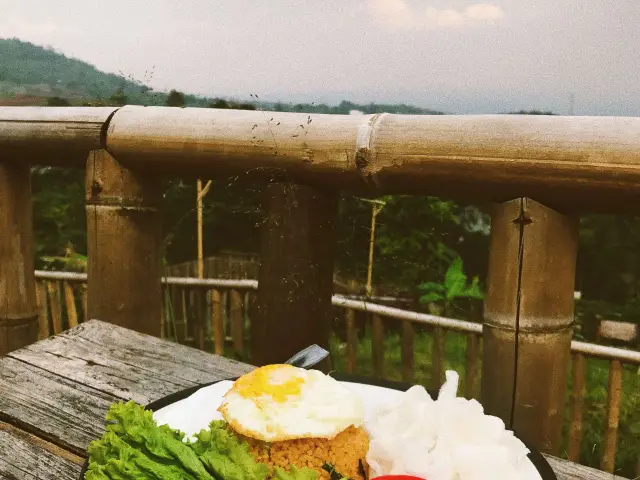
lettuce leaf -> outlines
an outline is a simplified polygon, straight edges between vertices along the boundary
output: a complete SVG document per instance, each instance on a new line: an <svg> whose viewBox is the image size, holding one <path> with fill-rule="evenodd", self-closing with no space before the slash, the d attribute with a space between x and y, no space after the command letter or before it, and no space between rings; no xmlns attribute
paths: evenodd
<svg viewBox="0 0 640 480"><path fill-rule="evenodd" d="M265 480L269 474L269 467L256 461L250 452L247 444L229 431L224 421L212 421L209 429L200 431L194 443L183 442L184 434L165 425L157 426L152 413L133 401L113 403L106 416L107 424L103 437L89 444L89 466L84 480L137 480L141 479L160 480ZM299 469L292 467L289 471L275 469L273 480L317 480L317 473L309 468Z"/></svg>
<svg viewBox="0 0 640 480"><path fill-rule="evenodd" d="M270 471L266 465L257 463L249 451L247 444L234 435L228 430L224 421L212 421L209 430L202 430L197 436L197 441L190 446L198 456L200 460L216 478L228 480L264 480Z"/></svg>

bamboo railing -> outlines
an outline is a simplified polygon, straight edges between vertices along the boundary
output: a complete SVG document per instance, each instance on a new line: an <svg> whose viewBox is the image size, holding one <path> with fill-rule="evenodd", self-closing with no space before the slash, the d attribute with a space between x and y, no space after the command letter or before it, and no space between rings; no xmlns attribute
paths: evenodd
<svg viewBox="0 0 640 480"><path fill-rule="evenodd" d="M245 342L250 331L248 314L251 297L259 288L256 280L200 279L193 277L164 277L163 336L223 355L231 355L242 360L248 360ZM465 361L463 383L466 398L479 398L479 381L482 341L482 323L443 317L380 305L362 300L354 300L341 295L333 295L332 305L343 311L338 320L344 323L346 334L346 361L344 367L346 372L355 374L357 366L357 330L355 318L356 312L363 312L371 316L372 346L371 364L374 375L379 378L385 378L385 361L383 319L401 323L401 379L406 382L414 382L414 347L416 328L423 326L434 327L430 387L437 390L441 384L446 359L444 341L448 332L456 332L466 337ZM609 381L607 389L607 415L604 436L604 446L600 465L603 470L613 469L618 437L618 422L621 404L622 372L624 365L640 367L640 352L577 341L571 341L572 373L566 457L572 461L579 462L583 430L585 382L588 358L608 360L609 364ZM88 319L86 312L86 289L87 275L82 273L37 271L35 275L40 299L47 299L40 303L40 338L59 333ZM180 316L178 324L182 330L178 335L175 326L169 327L170 317ZM198 291L201 299L206 299L207 308L198 309ZM197 316L189 316L188 311L194 311ZM190 322L196 328L188 328ZM179 299L171 303L170 298ZM188 331L196 334L190 337Z"/></svg>
<svg viewBox="0 0 640 480"><path fill-rule="evenodd" d="M0 266L0 354L28 344L38 337L37 302L50 302L55 311L69 296L36 288L33 273L33 239L30 196L30 166L43 165L85 168L88 254L87 315L154 335L162 334L162 287L161 174L202 179L235 174L264 184L259 279L261 287L252 304L249 345L236 335L236 348L250 348L255 364L277 363L312 342L328 346L332 312L334 248L339 194L342 189L361 195L417 194L494 204L482 337L481 399L486 412L500 417L525 440L547 454L559 452L564 395L571 363L574 282L580 212L637 213L640 202L640 118L503 115L466 116L365 115L361 116L184 108L127 106L119 108L0 107ZM384 371L384 353L378 346L386 331L380 315L372 321L374 369ZM436 324L433 369L438 379L444 369L440 356L445 344L444 328ZM204 343L205 324L184 334ZM410 359L411 329L406 327L403 344L407 344L406 359ZM618 414L611 408L608 427L614 432ZM51 314L52 329L63 329L64 321ZM229 329L240 333L242 317L236 316ZM239 304L243 296L238 292L227 295L230 303ZM204 306L204 288L190 293ZM612 364L612 392L617 386L617 365ZM215 288L209 303L220 304ZM602 467L613 468L609 459ZM470 350L479 349L472 340Z"/></svg>

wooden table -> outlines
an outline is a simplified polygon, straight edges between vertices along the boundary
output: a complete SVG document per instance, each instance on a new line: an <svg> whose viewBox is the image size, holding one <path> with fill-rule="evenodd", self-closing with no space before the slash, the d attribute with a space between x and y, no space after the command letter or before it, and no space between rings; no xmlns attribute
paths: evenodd
<svg viewBox="0 0 640 480"><path fill-rule="evenodd" d="M14 352L0 359L0 479L34 479L77 480L90 441L102 435L105 414L110 404L120 399L130 399L145 404L175 391L198 384L236 376L251 370L251 366L168 341L152 337L94 320L63 333ZM571 479L591 480L620 478L552 457L547 457L560 480Z"/></svg>

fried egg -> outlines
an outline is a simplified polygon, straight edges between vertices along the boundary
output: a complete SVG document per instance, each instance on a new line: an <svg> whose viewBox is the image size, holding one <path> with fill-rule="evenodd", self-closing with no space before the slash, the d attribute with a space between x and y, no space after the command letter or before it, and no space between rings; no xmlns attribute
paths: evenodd
<svg viewBox="0 0 640 480"><path fill-rule="evenodd" d="M259 368L239 378L225 395L219 410L225 420L236 433L261 441L272 442L305 438L322 438L331 439L351 426L358 428L364 423L364 409L359 397L333 378L315 370L307 370L284 364L277 364Z"/></svg>

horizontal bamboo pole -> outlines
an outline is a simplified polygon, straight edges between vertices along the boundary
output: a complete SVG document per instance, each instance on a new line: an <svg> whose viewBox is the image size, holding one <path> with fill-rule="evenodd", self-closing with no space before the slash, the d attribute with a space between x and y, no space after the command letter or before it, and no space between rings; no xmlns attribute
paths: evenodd
<svg viewBox="0 0 640 480"><path fill-rule="evenodd" d="M104 138L103 130L106 126L109 118L117 109L116 107L0 107L0 151L18 153L22 159L38 164L68 166L84 168L89 151L99 149Z"/></svg>
<svg viewBox="0 0 640 480"><path fill-rule="evenodd" d="M104 146L125 166L134 166L144 170L192 177L237 173L271 176L279 174L291 181L372 193L427 194L465 200L499 202L526 195L559 210L576 209L613 212L635 212L640 198L640 117L580 117L513 115L338 115L186 108L125 106L121 108L67 107L0 107L0 149L20 152L23 159L55 165L82 166L88 151Z"/></svg>
<svg viewBox="0 0 640 480"><path fill-rule="evenodd" d="M107 137L107 149L124 164L178 174L209 175L224 173L274 173L278 171L291 181L374 193L425 194L476 201L502 202L516 197L527 196L557 208L614 211L636 209L627 202L640 199L640 117L578 117L507 115L434 116L377 114L360 116L184 108L126 106L118 110L111 121Z"/></svg>

